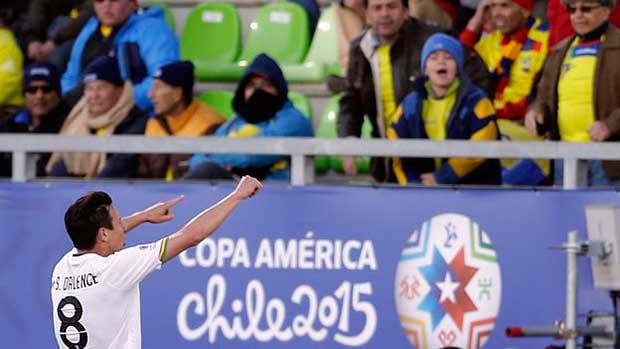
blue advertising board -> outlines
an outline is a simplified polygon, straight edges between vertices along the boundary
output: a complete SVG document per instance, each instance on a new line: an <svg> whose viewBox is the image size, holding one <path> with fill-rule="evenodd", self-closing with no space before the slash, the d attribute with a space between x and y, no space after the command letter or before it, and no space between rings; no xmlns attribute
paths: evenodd
<svg viewBox="0 0 620 349"><path fill-rule="evenodd" d="M586 191L387 188L320 186L298 187L267 185L261 194L243 203L217 232L146 278L141 284L142 342L144 348L300 349L311 348L436 348L449 345L471 348L545 347L552 339L509 339L503 334L507 325L548 325L564 317L566 255L547 247L565 242L569 230L578 230L582 239L586 239L584 206L593 203L618 203L620 199L616 191ZM179 230L186 221L230 192L232 185L169 184L122 184L86 182L82 183L0 183L0 332L4 347L43 348L55 347L50 295L51 273L56 262L72 247L63 223L64 210L78 197L90 190L105 190L113 196L115 206L125 215L183 193L187 198L175 208L175 220L159 225L144 224L128 234L128 246L154 241ZM579 305L581 311L611 309L607 294L593 288L589 260L579 261L580 279Z"/></svg>

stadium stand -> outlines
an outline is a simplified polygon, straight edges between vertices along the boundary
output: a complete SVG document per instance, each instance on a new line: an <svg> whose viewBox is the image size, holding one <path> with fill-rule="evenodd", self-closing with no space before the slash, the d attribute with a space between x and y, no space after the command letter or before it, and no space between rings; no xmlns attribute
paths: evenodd
<svg viewBox="0 0 620 349"><path fill-rule="evenodd" d="M288 97L295 107L303 113L307 117L312 120L312 106L308 98L304 94L294 91L288 92Z"/></svg>
<svg viewBox="0 0 620 349"><path fill-rule="evenodd" d="M309 43L308 17L303 8L299 4L284 2L267 4L260 9L254 21L250 25L250 33L244 45L241 56L240 65L244 66L260 53L264 52L278 61L279 64L286 63L300 63L304 58L308 49Z"/></svg>
<svg viewBox="0 0 620 349"><path fill-rule="evenodd" d="M234 111L231 104L234 96L231 91L217 90L215 91L206 91L200 94L197 99L206 104L214 109L223 116L228 119L234 114Z"/></svg>
<svg viewBox="0 0 620 349"><path fill-rule="evenodd" d="M241 19L235 7L228 3L206 3L197 5L191 12L187 19L180 39L181 57L192 61L196 68L196 77L200 80L215 80L236 81L244 70L236 64L241 48Z"/></svg>
<svg viewBox="0 0 620 349"><path fill-rule="evenodd" d="M336 32L332 8L327 8L323 12L315 33L308 53L303 63L299 65L283 64L282 68L287 80L295 82L323 82L328 74L342 75L342 71L338 63L338 54Z"/></svg>

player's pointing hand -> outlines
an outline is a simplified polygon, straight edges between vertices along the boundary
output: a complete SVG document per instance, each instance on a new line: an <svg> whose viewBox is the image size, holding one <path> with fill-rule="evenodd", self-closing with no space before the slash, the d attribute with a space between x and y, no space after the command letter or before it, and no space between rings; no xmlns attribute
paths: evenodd
<svg viewBox="0 0 620 349"><path fill-rule="evenodd" d="M174 215L172 210L172 206L173 207L184 199L184 194L164 202L160 202L150 207L143 211L145 215L146 219L149 223L162 223L173 219Z"/></svg>

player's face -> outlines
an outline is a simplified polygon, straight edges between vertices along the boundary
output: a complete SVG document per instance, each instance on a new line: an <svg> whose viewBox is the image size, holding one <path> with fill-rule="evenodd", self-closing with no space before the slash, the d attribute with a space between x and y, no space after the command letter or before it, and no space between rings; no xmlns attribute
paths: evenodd
<svg viewBox="0 0 620 349"><path fill-rule="evenodd" d="M110 209L110 214L112 218L112 222L113 228L108 230L108 242L110 249L114 252L118 251L122 249L125 243L126 231L122 223L122 219L117 209L112 205Z"/></svg>

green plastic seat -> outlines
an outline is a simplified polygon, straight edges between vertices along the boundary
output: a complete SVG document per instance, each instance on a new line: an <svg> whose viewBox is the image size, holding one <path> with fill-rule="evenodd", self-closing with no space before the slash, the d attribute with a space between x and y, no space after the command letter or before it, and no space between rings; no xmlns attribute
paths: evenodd
<svg viewBox="0 0 620 349"><path fill-rule="evenodd" d="M171 10L169 5L167 3L159 2L147 2L144 6L151 7L156 7L161 8L164 12L166 22L172 30L176 32L176 22L173 14Z"/></svg>
<svg viewBox="0 0 620 349"><path fill-rule="evenodd" d="M315 137L320 138L337 138L337 125L339 109L339 102L342 95L335 95L329 99L324 108ZM317 173L324 173L331 169L340 173L344 172L342 165L341 156L315 156L315 169ZM369 157L363 157L361 158L356 158L356 163L359 173L369 173ZM371 138L371 124L365 119L362 129L362 138Z"/></svg>
<svg viewBox="0 0 620 349"><path fill-rule="evenodd" d="M338 62L337 33L331 7L324 10L318 23L311 46L308 52L307 56L302 64L282 64L282 69L287 80L297 82L315 83L324 81L325 77L329 74L342 75L341 68Z"/></svg>
<svg viewBox="0 0 620 349"><path fill-rule="evenodd" d="M298 109L307 117L312 121L312 107L309 99L303 94L298 92L291 91L287 94L289 99L297 109Z"/></svg>
<svg viewBox="0 0 620 349"><path fill-rule="evenodd" d="M234 6L228 3L204 3L196 6L188 16L180 40L181 58L193 61L195 68L195 73L198 80L203 81L211 81L215 80L232 81L239 79L245 68L238 65L237 61L241 48L241 20L238 12Z"/></svg>
<svg viewBox="0 0 620 349"><path fill-rule="evenodd" d="M223 116L228 120L234 113L232 106L232 101L234 96L233 92L229 91L206 91L199 95L197 99L214 109Z"/></svg>
<svg viewBox="0 0 620 349"><path fill-rule="evenodd" d="M295 64L302 62L308 49L309 43L309 30L308 15L300 5L290 2L273 2L265 5L259 9L255 19L250 25L250 31L241 53L240 66L247 66L259 53L266 53L280 64L285 63Z"/></svg>

